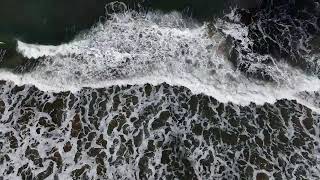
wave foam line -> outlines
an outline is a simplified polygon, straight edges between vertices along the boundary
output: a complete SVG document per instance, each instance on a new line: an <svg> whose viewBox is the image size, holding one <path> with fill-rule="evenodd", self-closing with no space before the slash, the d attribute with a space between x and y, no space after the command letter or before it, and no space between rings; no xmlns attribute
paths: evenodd
<svg viewBox="0 0 320 180"><path fill-rule="evenodd" d="M70 91L74 93L80 91L84 87L99 88L108 87L116 85L122 86L131 85L143 85L148 83L154 85L158 85L165 82L171 85L182 86L186 87L191 90L194 94L198 94L202 93L211 96L224 103L230 102L241 105L247 105L252 102L258 104L273 103L280 99L297 100L301 104L308 107L314 111L320 113L320 109L312 104L297 96L297 92L308 91L314 91L320 88L319 86L310 86L310 84L319 84L319 80L312 80L305 84L301 84L299 88L295 89L287 89L283 88L277 89L267 85L265 86L252 86L251 89L240 84L237 89L219 89L212 85L201 82L196 79L178 78L156 76L152 76L137 78L97 82L92 84L80 84L76 85L58 84L40 79L35 79L32 74L26 74L22 76L3 71L0 74L1 79L13 82L16 85L22 86L27 84L35 86L41 90L46 91L53 92Z"/></svg>
<svg viewBox="0 0 320 180"><path fill-rule="evenodd" d="M33 71L22 75L18 75L4 71L0 72L0 79L12 81L19 85L26 84L33 84L42 90L55 91L77 91L83 87L91 87L95 88L115 85L138 84L149 83L155 85L165 82L172 85L185 86L195 93L203 93L214 97L222 102L232 102L237 104L246 105L252 102L259 104L266 103L272 103L279 99L295 99L313 109L318 110L296 95L302 91L315 91L320 89L320 80L315 77L309 76L300 71L282 63L278 63L274 74L279 80L279 84L250 79L234 69L224 55L228 50L224 35L217 32L209 35L207 25L200 25L195 22L185 21L179 13L162 14L157 12L152 12L145 14L141 14L133 12L114 14L110 20L103 24L101 23L94 27L90 31L80 35L72 42L58 46L48 46L28 44L18 41L18 51L27 58L37 58L42 57L40 65ZM245 28L239 33L244 34Z"/></svg>

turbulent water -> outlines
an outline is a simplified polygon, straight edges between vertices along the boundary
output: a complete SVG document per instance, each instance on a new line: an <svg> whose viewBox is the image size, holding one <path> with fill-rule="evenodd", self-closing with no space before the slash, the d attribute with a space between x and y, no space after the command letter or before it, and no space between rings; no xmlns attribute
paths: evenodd
<svg viewBox="0 0 320 180"><path fill-rule="evenodd" d="M199 22L178 12L164 13L157 11L139 12L127 9L122 3L110 3L106 10L117 8L117 12L107 12L108 20L97 24L89 30L81 33L71 42L55 46L30 44L18 41L17 50L26 61L13 71L4 69L0 71L0 135L0 179L180 179L320 179L320 103L319 44L318 39L320 20L317 5L312 9L293 9L294 5L284 5L280 1L257 11L235 9L214 21ZM0 52L0 58L5 57L5 52Z"/></svg>

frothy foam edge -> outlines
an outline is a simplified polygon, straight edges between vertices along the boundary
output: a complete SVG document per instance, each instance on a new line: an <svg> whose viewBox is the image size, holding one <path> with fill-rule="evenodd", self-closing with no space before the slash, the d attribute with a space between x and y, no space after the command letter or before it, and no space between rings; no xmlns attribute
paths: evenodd
<svg viewBox="0 0 320 180"><path fill-rule="evenodd" d="M165 82L169 84L187 87L194 93L202 93L211 96L224 103L231 102L242 105L247 105L252 102L259 104L272 103L283 98L297 101L315 111L320 112L319 108L300 98L296 94L302 91L316 91L320 89L320 81L317 77L309 76L298 70L293 68L288 65L279 63L278 67L282 73L283 79L282 83L277 85L266 82L250 79L233 69L226 59L219 54L223 38L220 34L211 38L207 33L206 24L191 28L182 23L183 19L179 13L164 14L152 13L141 15L133 15L129 12L124 14L115 14L113 19L104 24L99 24L88 32L80 36L70 43L57 46L48 46L23 43L19 41L17 49L21 54L28 58L46 57L50 62L32 72L19 75L4 70L0 71L0 79L11 81L18 85L32 84L44 91L70 91L75 92L84 87L100 88L116 85L140 85L148 83L155 85ZM115 78L104 70L104 66L110 67L127 75L123 77ZM175 47L181 44L187 44L190 54L173 56L182 50ZM138 61L131 61L129 65L119 67L125 57L137 57ZM75 78L73 69L79 69L86 72L79 77ZM207 62L213 63L214 68L208 68ZM192 61L190 66L186 61L189 57ZM84 59L88 60L87 65L82 64ZM81 59L75 58L71 55L79 55ZM147 63L153 63L152 69ZM134 36L131 40L124 38ZM140 32L142 38L137 37ZM98 79L97 75L103 74ZM105 57L109 57L107 63ZM215 74L209 74L212 70ZM208 50L208 46L213 49ZM168 49L173 51L168 53ZM223 68L219 67L223 63ZM150 47L146 46L149 42Z"/></svg>

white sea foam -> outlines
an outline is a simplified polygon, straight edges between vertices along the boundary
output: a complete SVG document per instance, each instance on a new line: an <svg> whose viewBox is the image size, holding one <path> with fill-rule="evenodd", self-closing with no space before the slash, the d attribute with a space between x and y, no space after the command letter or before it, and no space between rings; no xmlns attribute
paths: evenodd
<svg viewBox="0 0 320 180"><path fill-rule="evenodd" d="M146 14L140 14L133 12L113 14L111 19L105 23L101 23L94 27L90 31L80 35L73 42L56 46L35 45L18 42L18 52L29 58L45 57L42 62L34 71L21 75L10 73L6 71L0 72L0 79L13 81L17 84L33 84L41 89L49 91L62 91L67 90L76 91L83 87L103 87L117 85L150 83L155 85L164 82L174 85L184 86L190 89L195 93L203 93L214 97L223 102L232 102L244 105L254 102L260 104L267 102L271 103L282 98L295 99L317 111L317 108L304 102L296 94L302 91L314 91L320 89L320 81L317 77L308 76L299 70L293 68L286 64L278 63L276 67L278 84L250 79L236 70L223 55L222 51L225 37L216 31L212 36L208 36L207 24L201 25L194 23L186 22L179 13L164 14L153 12ZM236 37L246 35L246 29L234 28L225 23L227 34L232 34Z"/></svg>
<svg viewBox="0 0 320 180"><path fill-rule="evenodd" d="M155 13L143 14L129 13L117 14L105 24L100 24L78 37L70 43L57 46L36 45L18 42L18 52L29 58L40 58L41 62L36 69L22 75L3 70L0 71L0 79L12 81L2 88L1 99L6 106L0 118L5 123L0 124L2 134L13 132L20 145L15 151L10 148L12 142L3 144L5 152L10 156L10 161L5 161L0 173L5 174L7 166L20 167L27 163L35 175L45 171L51 162L46 160L56 148L63 160L61 169L55 165L49 178L69 179L73 171L89 164L90 168L85 174L90 178L97 178L98 157L90 157L85 137L73 138L70 134L76 114L81 111L81 123L84 131L86 127L97 134L89 141L92 148L102 149L97 139L101 134L108 144L102 150L107 154L103 161L107 170L105 178L134 179L141 173L140 162L146 163L152 174L160 175L151 177L160 177L169 173L166 168L167 164L162 162L163 152L168 144L177 144L179 161L185 158L190 162L198 179L226 178L232 179L231 174L240 178L238 165L245 159L245 152L256 153L275 167L273 172L265 171L255 163L246 162L253 170L253 180L261 172L272 179L276 172L284 169L281 174L282 178L290 177L298 168L304 168L307 178L319 176L319 165L311 167L308 159L302 153L315 151L307 156L319 159L319 128L314 127L314 134L302 122L314 116L314 124L318 124L318 115L311 115L304 108L296 107L296 112L283 118L281 109L258 113L256 108L241 111L238 106L228 105L235 113L218 115L220 104L210 103L211 108L217 115L213 122L198 112L194 114L190 111L192 105L186 109L181 106L191 100L189 96L172 100L173 92L165 99L165 90L151 90L150 96L146 97L146 93L141 91L139 86L134 86L128 89L124 88L116 93L101 93L95 90L77 92L83 87L99 88L115 85L140 84L150 83L155 85L165 82L172 85L184 86L191 89L193 93L203 93L214 97L222 102L232 102L244 105L254 102L260 104L267 102L272 103L281 98L294 99L318 112L317 102L312 102L314 95L298 93L304 91L312 91L320 89L319 79L306 74L286 64L278 63L273 67L279 83L273 83L249 79L234 68L225 57L224 35L216 32L212 34L207 32L207 24L201 25L194 23L186 23L179 13L163 14ZM69 108L65 108L61 124L52 130L40 124L41 117L53 123L52 116L61 112L46 113L51 103L57 100L58 96L48 93L30 92L28 88L19 88L13 91L12 84L20 85L32 84L45 91L73 91L76 98L66 97ZM224 27L223 33L231 35L237 39L241 39L245 48L249 40L242 41L248 30L237 24L219 22ZM219 136L215 140L214 134L216 130L232 135L240 135L250 138L243 143L239 141L235 146L230 146ZM165 127L157 129L150 128L160 117L161 113L170 109L184 120L180 123L180 118L168 118ZM25 155L27 146L35 144L40 156L43 160L43 167L38 167ZM279 129L270 129L272 122L267 120L262 127L259 123L261 115L273 119L272 113L279 115L280 124ZM111 122L117 121L120 114L126 114L128 122L109 132ZM282 130L289 142L286 147L279 146L280 138L271 138L271 146L265 143L271 137L279 137ZM152 152L152 157L146 162L142 159L149 151L149 143L161 145ZM194 124L200 124L207 133L199 136L193 132ZM296 146L292 142L307 137L306 146ZM240 125L236 127L230 123L233 116L238 116ZM126 149L123 162L118 154L124 144ZM7 178L18 179L17 167ZM149 106L160 110L144 116ZM63 149L68 140L73 147L68 153ZM195 140L190 150L184 142L191 140L188 136ZM134 140L141 133L141 145L136 146ZM129 103L131 93L137 98L137 103ZM302 129L295 126L296 117L300 119ZM203 164L212 156L214 160L209 166ZM293 163L289 163L296 153L300 158ZM270 152L274 148L279 149L274 157ZM144 121L140 124L131 120L134 118ZM133 153L129 149L129 142L134 145ZM248 131L247 127L254 127L255 132ZM28 122L19 122L21 118L28 119ZM262 148L257 140L263 141ZM31 117L25 116L31 110ZM129 109L130 113L120 112ZM280 163L280 159L285 162L284 166ZM218 145L212 145L217 139ZM114 108L117 101L121 102ZM31 104L40 104L35 107ZM293 153L288 155L288 150ZM76 156L81 159L76 161ZM259 111L269 110L266 108Z"/></svg>

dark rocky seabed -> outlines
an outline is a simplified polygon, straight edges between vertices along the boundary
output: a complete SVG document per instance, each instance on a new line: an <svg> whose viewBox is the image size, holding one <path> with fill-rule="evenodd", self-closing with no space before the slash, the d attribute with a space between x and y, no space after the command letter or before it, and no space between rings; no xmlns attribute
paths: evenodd
<svg viewBox="0 0 320 180"><path fill-rule="evenodd" d="M66 91L58 92L43 91L32 85L17 86L13 81L0 81L0 180L5 179L240 179L255 179L259 180L272 179L320 179L320 114L295 100L279 99L274 103L239 105L231 102L223 103L208 95L192 93L187 87L169 85L165 83L157 85L116 85L104 88L87 87L75 92ZM320 22L319 1L263 0L265 1L241 1L237 4L244 9L239 8L234 11L240 19L232 19L222 16L221 12L234 2L192 1L171 3L154 1L143 1L145 9L159 9L163 11L178 10L186 16L191 15L199 21L208 21L215 15L230 23L240 24L249 29L247 37L251 43L249 47L244 46L242 39L226 35L226 56L236 71L240 71L246 77L270 83L278 83L274 71L278 63L283 61L309 75L320 77L319 58L319 30ZM33 1L21 3L16 0L3 2L7 6L21 6L21 12L30 16L32 22L25 23L26 16L13 20L14 15L3 17L10 11L0 11L0 31L0 40L7 43L2 46L0 66L20 75L34 70L47 57L27 58L17 52L15 38L33 43L56 44L72 39L74 35L96 23L99 16L104 14L106 1L80 1L72 14L62 22L57 22L70 7L59 1L45 1L38 4ZM320 109L319 91L298 92L300 97ZM58 11L34 11L35 14L28 14L35 7L49 9L54 5L63 8ZM209 25L210 31L224 32L223 27ZM60 30L77 23L79 26L70 31ZM134 9L136 2L126 2ZM41 15L47 18L46 23L42 23ZM84 6L89 7L82 11L78 9ZM205 11L203 7L212 7ZM25 4L31 5L22 9Z"/></svg>

